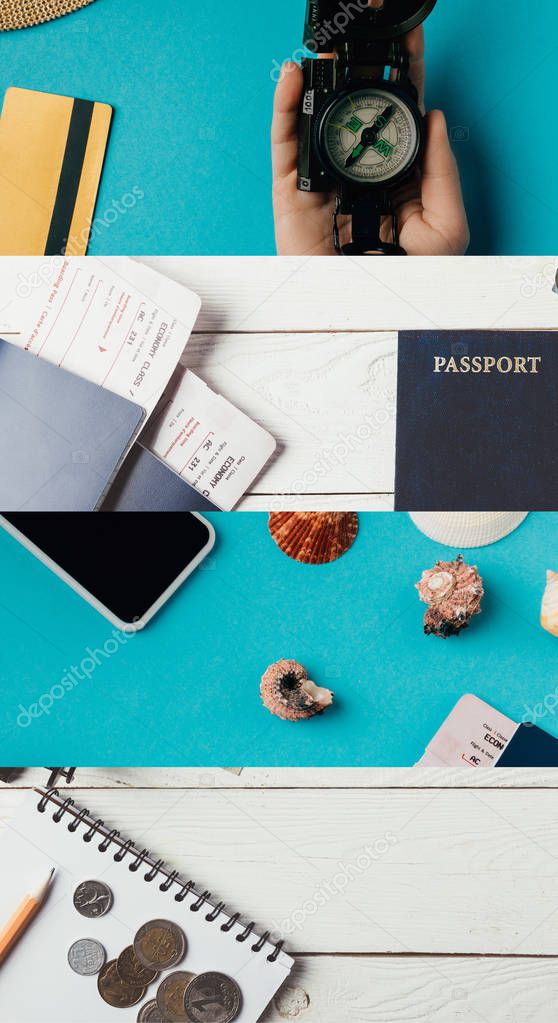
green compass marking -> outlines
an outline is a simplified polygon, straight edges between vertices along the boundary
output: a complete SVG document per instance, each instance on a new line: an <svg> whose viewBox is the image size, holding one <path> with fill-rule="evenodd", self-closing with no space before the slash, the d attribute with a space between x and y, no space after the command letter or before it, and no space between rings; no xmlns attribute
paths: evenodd
<svg viewBox="0 0 558 1023"><path fill-rule="evenodd" d="M385 112L378 115L374 122L374 127L379 131L386 127L390 121L395 111L394 107L392 106L386 108Z"/></svg>
<svg viewBox="0 0 558 1023"><path fill-rule="evenodd" d="M356 135L360 129L364 127L364 123L354 114L344 127L345 127Z"/></svg>
<svg viewBox="0 0 558 1023"><path fill-rule="evenodd" d="M389 159L392 155L394 151L395 147L388 142L384 138L379 138L373 147L380 155L386 159Z"/></svg>

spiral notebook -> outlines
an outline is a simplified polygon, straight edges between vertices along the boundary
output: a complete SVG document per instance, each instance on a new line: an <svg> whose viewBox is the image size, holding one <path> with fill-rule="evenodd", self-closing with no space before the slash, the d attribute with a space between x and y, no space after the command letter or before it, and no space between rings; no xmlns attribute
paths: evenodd
<svg viewBox="0 0 558 1023"><path fill-rule="evenodd" d="M157 981L150 986L142 1003L130 1009L112 1008L100 998L95 977L80 977L68 967L67 953L74 941L87 937L96 939L105 947L109 961L132 943L136 931L147 921L158 919L172 920L184 930L188 945L185 959L177 968L195 973L217 971L232 977L240 987L243 1002L236 1023L255 1023L292 969L293 961L266 933L260 935L224 907L210 902L210 896L132 843L55 791L33 792L24 801L15 819L0 837L0 920L5 923L28 890L55 865L56 871L52 890L45 904L0 970L0 1002L2 1023L92 1023L135 1022L140 1006L156 996ZM83 880L103 880L113 890L114 905L108 914L98 919L85 919L73 907L73 891ZM137 862L137 870L127 869Z"/></svg>

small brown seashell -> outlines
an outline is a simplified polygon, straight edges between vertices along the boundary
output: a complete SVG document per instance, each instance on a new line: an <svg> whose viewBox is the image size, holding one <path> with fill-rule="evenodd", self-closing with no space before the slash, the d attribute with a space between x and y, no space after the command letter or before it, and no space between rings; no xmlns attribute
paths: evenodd
<svg viewBox="0 0 558 1023"><path fill-rule="evenodd" d="M309 679L306 669L294 660L283 659L269 666L262 678L260 690L263 703L271 713L284 720L293 721L305 720L323 712L333 701L333 694L327 689L318 687Z"/></svg>
<svg viewBox="0 0 558 1023"><path fill-rule="evenodd" d="M476 567L467 565L461 555L453 562L438 562L434 568L424 572L420 581L416 585L421 600L429 606L424 619L424 630L427 635L434 635L444 638L458 634L469 625L474 616L481 613L481 602L484 595L483 582Z"/></svg>
<svg viewBox="0 0 558 1023"><path fill-rule="evenodd" d="M320 513L298 512L281 512L269 514L269 530L274 541L285 554L292 559L305 564L325 564L335 561L348 551L355 541L358 531L358 517L356 513Z"/></svg>

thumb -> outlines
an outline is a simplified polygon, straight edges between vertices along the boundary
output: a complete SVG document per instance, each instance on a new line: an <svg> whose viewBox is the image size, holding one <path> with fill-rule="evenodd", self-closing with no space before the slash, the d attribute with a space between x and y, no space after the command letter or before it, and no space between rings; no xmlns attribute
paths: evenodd
<svg viewBox="0 0 558 1023"><path fill-rule="evenodd" d="M426 118L426 147L423 167L422 192L423 219L435 230L445 238L452 252L457 255L466 252L470 239L468 223L462 195L458 166L450 145L445 117L441 111L436 110L429 113Z"/></svg>

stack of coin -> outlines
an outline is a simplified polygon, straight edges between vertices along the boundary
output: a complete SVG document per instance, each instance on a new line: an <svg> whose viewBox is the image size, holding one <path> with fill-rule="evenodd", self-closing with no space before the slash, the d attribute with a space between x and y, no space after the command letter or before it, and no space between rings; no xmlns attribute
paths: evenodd
<svg viewBox="0 0 558 1023"><path fill-rule="evenodd" d="M235 981L221 973L209 972L196 975L187 971L174 970L186 953L187 943L184 932L172 921L157 919L144 924L136 933L133 944L125 948L116 959L106 962L106 951L100 943L92 939L81 939L73 944L68 953L68 961L73 970L83 976L98 974L97 985L100 996L107 1004L117 1008L130 1008L143 1001L149 987L164 971L173 970L160 983L155 997L141 1006L137 1019L138 1023L233 1023L241 1010L241 992ZM74 895L74 905L80 914L89 918L101 917L110 910L113 902L112 892L103 882L87 881L79 885Z"/></svg>
<svg viewBox="0 0 558 1023"><path fill-rule="evenodd" d="M134 944L125 948L116 959L106 964L98 979L98 990L104 1001L115 1007L128 1008L142 1001L150 984L156 980L161 972L178 964L185 955L186 947L186 938L181 929L174 923L164 920L155 920L141 926L134 939Z"/></svg>
<svg viewBox="0 0 558 1023"><path fill-rule="evenodd" d="M145 996L149 985L159 977L159 970L147 967L137 958L133 946L128 946L120 954L118 958L108 963L98 978L98 989L103 1000L114 1007L127 1008L138 1004Z"/></svg>

